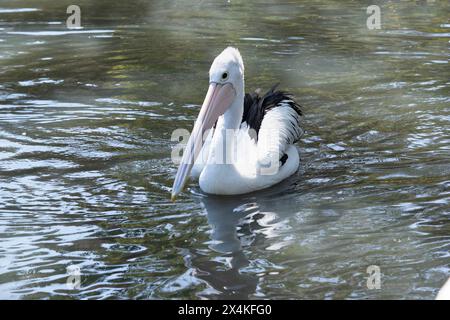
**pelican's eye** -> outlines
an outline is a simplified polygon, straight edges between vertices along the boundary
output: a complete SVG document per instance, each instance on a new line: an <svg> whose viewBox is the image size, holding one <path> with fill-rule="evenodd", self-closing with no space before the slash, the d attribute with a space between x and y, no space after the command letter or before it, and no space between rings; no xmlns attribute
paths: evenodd
<svg viewBox="0 0 450 320"><path fill-rule="evenodd" d="M224 72L222 75L222 81L227 80L228 76L228 72Z"/></svg>

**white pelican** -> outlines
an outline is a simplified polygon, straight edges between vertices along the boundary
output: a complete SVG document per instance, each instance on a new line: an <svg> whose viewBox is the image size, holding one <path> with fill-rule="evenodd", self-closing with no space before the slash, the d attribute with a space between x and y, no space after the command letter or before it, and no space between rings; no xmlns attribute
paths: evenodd
<svg viewBox="0 0 450 320"><path fill-rule="evenodd" d="M296 172L299 165L299 154L294 144L303 133L300 123L302 112L299 105L286 93L272 89L263 96L244 93L244 67L242 57L236 48L229 47L216 57L209 71L209 88L182 157L172 190L172 201L182 191L190 174L199 180L200 187L205 193L221 195L233 195L247 193L269 187L282 181Z"/></svg>

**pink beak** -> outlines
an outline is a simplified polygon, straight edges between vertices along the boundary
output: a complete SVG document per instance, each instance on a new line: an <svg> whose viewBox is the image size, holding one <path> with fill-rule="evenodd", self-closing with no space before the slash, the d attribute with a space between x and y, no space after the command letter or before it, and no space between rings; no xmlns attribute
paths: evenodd
<svg viewBox="0 0 450 320"><path fill-rule="evenodd" d="M236 93L232 84L228 83L223 84L211 83L197 119L186 147L184 151L180 165L176 175L172 190L172 202L176 199L177 195L182 192L187 181L192 168L200 152L204 142L203 140L205 131L211 129L218 118L225 113L235 99Z"/></svg>

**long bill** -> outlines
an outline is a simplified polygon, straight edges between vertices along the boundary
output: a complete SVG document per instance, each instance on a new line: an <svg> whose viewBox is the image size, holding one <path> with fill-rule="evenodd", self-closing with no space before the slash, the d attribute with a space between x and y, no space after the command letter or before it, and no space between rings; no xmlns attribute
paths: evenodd
<svg viewBox="0 0 450 320"><path fill-rule="evenodd" d="M235 98L236 94L232 84L228 83L222 84L210 83L209 88L197 119L183 154L174 182L171 197L173 202L176 199L177 195L182 192L187 181L192 168L200 152L204 142L203 140L205 132L213 127L219 116L223 115L233 102Z"/></svg>

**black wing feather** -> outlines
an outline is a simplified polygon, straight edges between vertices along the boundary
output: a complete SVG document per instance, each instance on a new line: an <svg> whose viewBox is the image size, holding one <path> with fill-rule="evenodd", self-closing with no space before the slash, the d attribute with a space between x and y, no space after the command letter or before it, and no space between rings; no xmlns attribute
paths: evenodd
<svg viewBox="0 0 450 320"><path fill-rule="evenodd" d="M255 130L258 135L264 116L270 110L279 106L282 101L287 101L290 107L296 111L300 117L303 113L300 105L295 102L292 98L292 95L284 91L276 90L278 84L275 84L265 95L261 96L257 93L245 94L244 101L244 110L242 120L242 122L246 122L250 127Z"/></svg>

